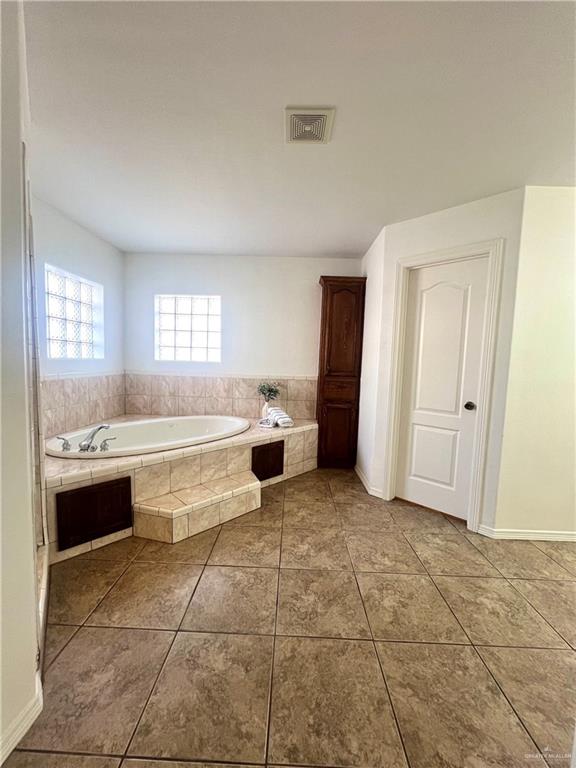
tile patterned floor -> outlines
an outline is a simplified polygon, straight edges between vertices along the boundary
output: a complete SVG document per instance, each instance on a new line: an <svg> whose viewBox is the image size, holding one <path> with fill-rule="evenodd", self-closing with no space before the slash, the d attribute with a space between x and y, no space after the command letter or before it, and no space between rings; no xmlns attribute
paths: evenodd
<svg viewBox="0 0 576 768"><path fill-rule="evenodd" d="M463 524L438 513L401 502L385 502L368 496L352 472L317 471L263 490L263 508L173 546L131 538L52 567L48 634L46 639L45 709L5 768L185 768L192 765L326 766L330 768L518 768L568 766L576 702L576 543L493 541L467 532Z"/></svg>

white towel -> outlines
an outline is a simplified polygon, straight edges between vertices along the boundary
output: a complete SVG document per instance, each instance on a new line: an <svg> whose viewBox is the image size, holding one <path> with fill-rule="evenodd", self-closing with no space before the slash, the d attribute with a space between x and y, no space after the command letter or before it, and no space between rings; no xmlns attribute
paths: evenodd
<svg viewBox="0 0 576 768"><path fill-rule="evenodd" d="M268 418L275 426L286 427L290 427L294 425L293 420L283 410L278 407L273 407L268 409Z"/></svg>

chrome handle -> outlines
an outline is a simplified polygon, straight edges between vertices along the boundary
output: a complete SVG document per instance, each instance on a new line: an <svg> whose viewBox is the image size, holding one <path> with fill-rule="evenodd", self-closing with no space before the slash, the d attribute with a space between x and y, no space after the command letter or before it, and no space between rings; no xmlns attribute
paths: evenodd
<svg viewBox="0 0 576 768"><path fill-rule="evenodd" d="M100 451L101 451L105 452L109 450L109 446L108 443L112 440L118 439L115 437L110 437L105 439L104 439L100 445Z"/></svg>
<svg viewBox="0 0 576 768"><path fill-rule="evenodd" d="M56 436L56 439L58 439L62 441L62 445L61 447L62 451L67 452L71 450L71 445L68 439L62 436Z"/></svg>

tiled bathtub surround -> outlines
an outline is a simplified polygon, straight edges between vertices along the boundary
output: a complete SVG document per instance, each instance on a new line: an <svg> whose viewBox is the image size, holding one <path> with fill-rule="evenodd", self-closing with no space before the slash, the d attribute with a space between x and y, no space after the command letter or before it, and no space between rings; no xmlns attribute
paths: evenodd
<svg viewBox="0 0 576 768"><path fill-rule="evenodd" d="M315 419L317 379L313 377L292 378L271 376L251 377L238 376L218 377L120 373L91 376L50 377L41 381L42 392L44 436L48 438L65 431L70 431L124 414L170 416L213 415L233 415L251 419L259 419L264 401L257 393L257 387L263 381L279 382L280 396L274 403L285 409L293 419Z"/></svg>
<svg viewBox="0 0 576 768"><path fill-rule="evenodd" d="M43 410L43 423L45 437L51 437L62 432L74 430L93 423L125 414L125 392L124 373L104 375L82 376L60 378L52 377L41 381Z"/></svg>
<svg viewBox="0 0 576 768"><path fill-rule="evenodd" d="M267 375L259 377L232 376L222 377L158 375L126 373L126 413L174 416L209 415L233 415L251 419L259 419L264 401L257 393L258 385L263 381L279 382L280 397L273 403L285 409L293 419L315 419L317 378L290 378Z"/></svg>
<svg viewBox="0 0 576 768"><path fill-rule="evenodd" d="M131 477L135 532L138 536L174 543L260 506L259 492L252 485L254 477L249 478L252 446L281 440L285 441L284 474L258 484L264 487L315 469L317 465L318 427L315 422L301 422L290 428L269 430L259 428L255 422L248 431L228 439L170 451L125 457L81 460L46 457L47 512L50 559L51 563L94 550L110 542L110 538L94 541L60 552L57 548L56 493L125 476ZM119 538L132 534L132 528L112 536ZM170 510L173 495L179 502Z"/></svg>

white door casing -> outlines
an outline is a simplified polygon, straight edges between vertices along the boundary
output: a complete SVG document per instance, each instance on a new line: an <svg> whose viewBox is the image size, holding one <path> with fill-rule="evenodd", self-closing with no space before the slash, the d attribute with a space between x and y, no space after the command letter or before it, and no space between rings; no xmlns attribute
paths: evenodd
<svg viewBox="0 0 576 768"><path fill-rule="evenodd" d="M402 479L407 456L414 460L419 488L432 486L436 499L430 499L430 492L420 503L435 507L467 519L469 529L477 530L482 521L483 494L504 240L483 242L403 258L397 262L394 299L394 332L392 341L391 387L389 392L389 419L387 424L386 482L383 497L403 496L406 492ZM472 291L452 274L425 287L434 289L434 283L446 283L436 286L436 290L426 290L424 303L427 316L425 324L430 336L443 314L468 318L465 326L454 322L440 349L434 348L431 338L425 337L420 356L415 360L421 369L419 388L411 389L406 381L405 359L414 367L414 347L408 348L408 310L410 275L421 267L481 262L480 272L485 272L485 300L481 337L477 339L479 349L474 363L469 361L470 348L463 337L472 333L478 338L477 322L472 328L469 322ZM414 398L420 420L416 454L406 453L413 446L401 440L404 395L408 391ZM466 464L459 460L466 450L469 472L467 493L461 493L459 502L454 489L458 485L458 473ZM471 442L462 443L462 434L457 420L471 415L475 424ZM470 385L466 376L475 366L477 372L476 398L466 391ZM435 357L443 357L441 376L433 378L431 366ZM461 410L468 399L478 404L475 411ZM450 356L450 346L459 348L460 354ZM452 375L452 387L441 388ZM461 499L465 499L464 512ZM447 499L453 499L447 507Z"/></svg>

